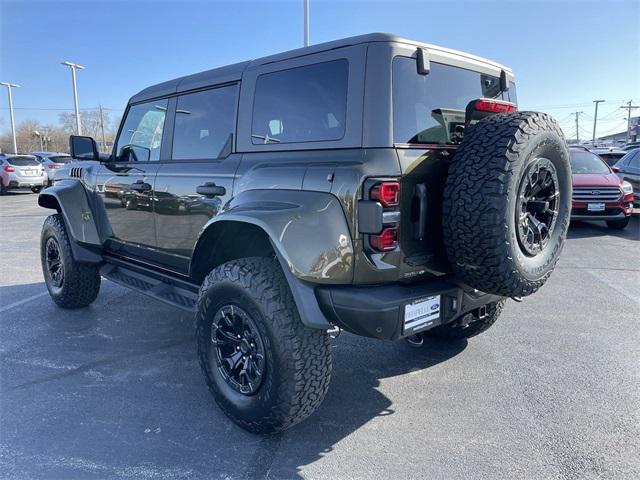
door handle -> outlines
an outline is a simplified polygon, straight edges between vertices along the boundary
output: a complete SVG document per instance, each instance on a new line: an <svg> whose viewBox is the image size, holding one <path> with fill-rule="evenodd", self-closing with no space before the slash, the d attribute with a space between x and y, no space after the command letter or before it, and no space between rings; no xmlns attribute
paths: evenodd
<svg viewBox="0 0 640 480"><path fill-rule="evenodd" d="M150 191L153 187L148 183L147 183L142 180L139 180L134 183L130 185L130 188L135 191L142 192Z"/></svg>
<svg viewBox="0 0 640 480"><path fill-rule="evenodd" d="M226 189L222 186L218 186L213 182L208 182L203 185L201 185L196 188L196 192L201 195L211 198L217 196L222 196L226 194Z"/></svg>

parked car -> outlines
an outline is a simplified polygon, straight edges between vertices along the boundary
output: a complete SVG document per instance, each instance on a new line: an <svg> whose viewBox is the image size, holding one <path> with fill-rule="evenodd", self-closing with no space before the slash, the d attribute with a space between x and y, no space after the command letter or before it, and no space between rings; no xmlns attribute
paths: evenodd
<svg viewBox="0 0 640 480"><path fill-rule="evenodd" d="M3 195L10 190L25 189L29 189L35 193L40 192L43 187L47 185L47 175L40 163L34 156L26 155L14 155L0 154L0 195Z"/></svg>
<svg viewBox="0 0 640 480"><path fill-rule="evenodd" d="M626 154L626 152L616 147L600 147L590 149L591 152L599 156L603 160L608 164L606 165L613 166L620 159Z"/></svg>
<svg viewBox="0 0 640 480"><path fill-rule="evenodd" d="M72 156L95 161L69 164L56 172L56 184L40 193L39 205L58 211L46 219L40 240L43 273L51 298L62 308L78 308L94 302L102 277L196 314L197 353L205 380L218 405L234 421L251 432L283 431L307 417L321 404L329 385L332 366L329 329L341 328L358 335L389 340L408 339L418 347L425 333L444 340L468 339L485 331L498 319L507 298L529 296L543 286L554 270L565 240L571 209L571 172L565 140L557 123L545 113L517 112L515 79L509 68L473 55L383 34L369 34L316 45L179 78L147 88L133 96L127 105L112 154L100 160L95 139L71 136ZM145 207L133 196L144 195Z"/></svg>
<svg viewBox="0 0 640 480"><path fill-rule="evenodd" d="M619 229L625 228L628 224L633 211L633 201L634 197L633 188L629 182L618 177L612 168L607 165L601 158L585 148L577 147L569 147L573 181L573 195L571 220L604 220L610 228Z"/></svg>
<svg viewBox="0 0 640 480"><path fill-rule="evenodd" d="M48 185L52 185L56 169L60 168L66 164L72 161L72 157L65 153L49 152L32 152L31 155L35 156L37 160L41 163L48 177Z"/></svg>
<svg viewBox="0 0 640 480"><path fill-rule="evenodd" d="M635 148L629 152L612 167L612 170L623 180L631 184L634 192L634 205L639 206L640 204L640 148Z"/></svg>
<svg viewBox="0 0 640 480"><path fill-rule="evenodd" d="M620 149L625 151L626 152L638 148L640 148L640 142L633 142L620 147Z"/></svg>

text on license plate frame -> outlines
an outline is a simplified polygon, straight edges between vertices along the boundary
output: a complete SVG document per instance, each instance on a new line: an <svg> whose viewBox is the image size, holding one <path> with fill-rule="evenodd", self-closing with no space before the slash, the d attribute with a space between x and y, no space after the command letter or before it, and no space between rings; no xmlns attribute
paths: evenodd
<svg viewBox="0 0 640 480"><path fill-rule="evenodd" d="M440 323L441 319L441 295L435 295L433 296L425 297L406 305L404 309L403 326L403 335L410 335L424 330Z"/></svg>

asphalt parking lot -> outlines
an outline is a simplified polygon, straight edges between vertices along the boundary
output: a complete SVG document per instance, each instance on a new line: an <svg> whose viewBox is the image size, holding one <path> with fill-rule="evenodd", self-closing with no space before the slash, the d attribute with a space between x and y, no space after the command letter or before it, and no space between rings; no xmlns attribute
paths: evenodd
<svg viewBox="0 0 640 480"><path fill-rule="evenodd" d="M625 231L610 231L602 224L573 224L559 267L542 291L520 304L510 301L500 321L486 333L467 342L430 343L418 351L401 342L381 342L343 334L334 341L334 372L330 390L322 407L304 423L281 435L259 438L238 428L218 410L208 392L196 360L191 316L105 281L97 301L89 308L69 312L57 308L48 297L40 269L39 232L48 211L37 207L35 194L15 194L0 199L0 358L0 478L110 478L179 479L308 478L312 479L431 478L538 478L543 479L640 478L640 227L637 215Z"/></svg>

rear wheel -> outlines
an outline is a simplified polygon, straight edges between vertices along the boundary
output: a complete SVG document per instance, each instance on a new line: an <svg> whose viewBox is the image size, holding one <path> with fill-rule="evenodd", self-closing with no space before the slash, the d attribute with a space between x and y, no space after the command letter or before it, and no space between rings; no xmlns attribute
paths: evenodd
<svg viewBox="0 0 640 480"><path fill-rule="evenodd" d="M502 300L497 302L486 305L486 311L483 317L479 317L470 312L454 322L436 327L426 333L436 338L446 340L457 340L470 338L484 332L494 324L500 315L506 301Z"/></svg>
<svg viewBox="0 0 640 480"><path fill-rule="evenodd" d="M85 307L92 303L98 295L101 281L98 266L75 261L72 254L70 242L66 232L63 219L59 213L46 218L41 235L41 260L45 283L52 299L60 307L70 309Z"/></svg>
<svg viewBox="0 0 640 480"><path fill-rule="evenodd" d="M291 293L279 265L273 258L246 258L229 262L214 269L205 279L199 294L196 334L199 360L209 388L217 403L226 415L242 427L254 433L269 433L287 429L311 415L321 403L328 389L331 370L331 358L328 335L325 331L308 328L301 322Z"/></svg>
<svg viewBox="0 0 640 480"><path fill-rule="evenodd" d="M530 295L540 288L552 273L565 241L570 218L571 196L571 173L568 153L562 133L553 119L544 114L529 111L485 117L467 131L450 167L444 194L443 209L443 233L448 257L454 271L463 282L481 291L507 297Z"/></svg>
<svg viewBox="0 0 640 480"><path fill-rule="evenodd" d="M616 220L606 221L608 228L619 230L626 228L629 223L630 219L630 217L626 217L625 219L620 220Z"/></svg>

